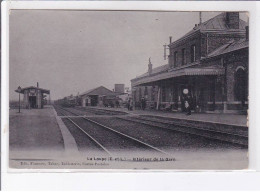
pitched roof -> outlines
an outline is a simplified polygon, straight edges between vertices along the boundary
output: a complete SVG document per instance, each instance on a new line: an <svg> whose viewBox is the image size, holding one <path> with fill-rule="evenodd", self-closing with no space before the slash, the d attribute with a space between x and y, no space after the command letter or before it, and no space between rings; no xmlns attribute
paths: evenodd
<svg viewBox="0 0 260 194"><path fill-rule="evenodd" d="M92 95L107 96L114 95L118 94L108 89L103 86L99 86L99 87L94 88L87 91L81 94L79 95L81 96L86 95L88 96Z"/></svg>
<svg viewBox="0 0 260 194"><path fill-rule="evenodd" d="M206 21L194 28L182 37L174 42L170 44L175 44L176 42L189 36L196 32L210 32L214 31L225 32L229 31L229 30L234 33L237 30L242 32L245 31L245 28L247 24L246 22L240 19L239 22L239 29L230 29L226 23L225 13L222 13ZM158 79L161 79L167 75L170 74L171 71L168 72L169 66L168 64L152 69L152 73L150 77L148 72L147 72L131 80L135 80L137 82L133 84L135 85L144 82L154 81ZM246 39L242 39L238 41L234 40L218 48L208 55L207 59L208 58L237 50L248 47L248 42ZM176 70L174 76L186 75L190 74L189 70L193 73L197 74L197 72L204 74L202 73L212 74L216 73L219 74L223 73L223 70L218 68L211 67L210 69L203 69L195 70L194 68L190 69L189 68L185 68L185 70Z"/></svg>
<svg viewBox="0 0 260 194"><path fill-rule="evenodd" d="M23 92L26 90L31 89L35 89L40 90L44 93L50 94L50 90L45 89L36 87L34 86L28 86L30 87L21 88L21 92L20 93L25 93ZM19 90L16 90L14 91L19 93L18 91Z"/></svg>
<svg viewBox="0 0 260 194"><path fill-rule="evenodd" d="M190 31L180 38L170 44L173 44L178 41L185 38L194 33L199 31L203 32L216 30L221 31L233 30L235 29L230 29L228 25L226 24L225 13L226 12L224 12L204 22L196 27L195 27ZM240 19L239 20L239 29L237 30L245 30L245 28L247 24L246 22Z"/></svg>
<svg viewBox="0 0 260 194"><path fill-rule="evenodd" d="M228 53L234 51L249 47L249 43L248 40L244 39L241 39L236 41L234 40L233 40L223 45L210 53L207 58L213 57Z"/></svg>

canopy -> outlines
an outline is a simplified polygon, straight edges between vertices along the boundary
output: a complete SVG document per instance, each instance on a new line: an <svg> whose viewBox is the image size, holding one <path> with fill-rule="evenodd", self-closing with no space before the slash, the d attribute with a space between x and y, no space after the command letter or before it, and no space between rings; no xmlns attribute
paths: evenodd
<svg viewBox="0 0 260 194"><path fill-rule="evenodd" d="M197 75L195 76L212 75L223 75L225 72L224 68L212 68L208 67L210 68L185 68L168 72L161 74L156 75L151 77L146 77L142 79L136 81L133 85L134 86L136 86L153 82L166 79L183 76L192 76Z"/></svg>

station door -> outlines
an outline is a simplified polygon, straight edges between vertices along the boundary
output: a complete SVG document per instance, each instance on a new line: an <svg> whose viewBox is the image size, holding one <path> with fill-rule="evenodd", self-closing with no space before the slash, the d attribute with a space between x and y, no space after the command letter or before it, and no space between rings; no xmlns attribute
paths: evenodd
<svg viewBox="0 0 260 194"><path fill-rule="evenodd" d="M36 105L36 96L29 96L29 100L30 108L37 108Z"/></svg>
<svg viewBox="0 0 260 194"><path fill-rule="evenodd" d="M95 96L91 96L91 106L97 106L98 102L98 97L96 94Z"/></svg>

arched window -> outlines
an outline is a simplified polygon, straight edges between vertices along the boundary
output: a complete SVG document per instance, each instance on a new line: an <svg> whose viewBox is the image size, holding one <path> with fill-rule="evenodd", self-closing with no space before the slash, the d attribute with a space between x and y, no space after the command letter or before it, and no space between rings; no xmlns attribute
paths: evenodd
<svg viewBox="0 0 260 194"><path fill-rule="evenodd" d="M241 101L243 105L247 99L248 89L248 84L247 75L243 67L240 68L239 67L235 73L235 77L234 92L234 96L236 101Z"/></svg>

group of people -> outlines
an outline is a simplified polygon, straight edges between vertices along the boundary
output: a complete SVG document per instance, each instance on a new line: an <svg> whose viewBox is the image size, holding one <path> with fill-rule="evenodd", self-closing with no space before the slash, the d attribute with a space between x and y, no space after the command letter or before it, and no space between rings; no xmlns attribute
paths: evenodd
<svg viewBox="0 0 260 194"><path fill-rule="evenodd" d="M127 106L128 110L133 110L133 99L131 98L129 98L127 102ZM140 103L141 108L140 106L141 110L145 110L146 106L146 100L143 96L141 99L141 105Z"/></svg>
<svg viewBox="0 0 260 194"><path fill-rule="evenodd" d="M184 106L186 114L187 115L191 115L191 108L192 98L189 93L188 89L184 89L183 92L183 98ZM146 108L146 100L143 96L141 99L140 106L141 110L145 110ZM128 110L133 110L133 99L131 98L129 98L127 102L127 106Z"/></svg>

